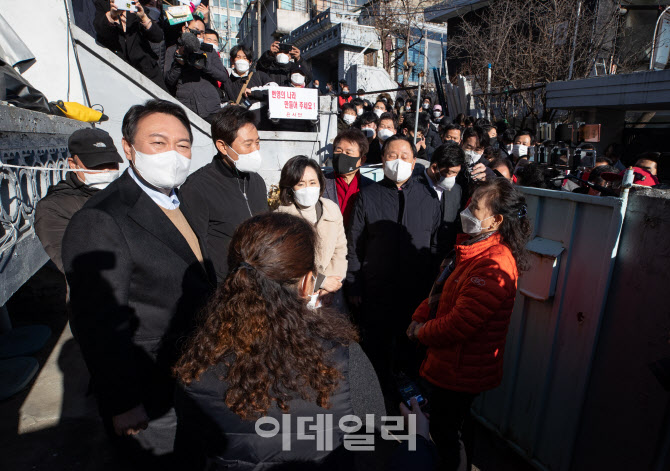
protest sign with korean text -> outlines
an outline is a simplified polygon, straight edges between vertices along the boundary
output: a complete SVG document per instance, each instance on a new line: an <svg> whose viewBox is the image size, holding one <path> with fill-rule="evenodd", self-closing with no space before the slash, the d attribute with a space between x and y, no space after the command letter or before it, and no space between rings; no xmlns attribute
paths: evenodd
<svg viewBox="0 0 670 471"><path fill-rule="evenodd" d="M273 87L268 90L270 119L293 119L318 120L318 92L316 89L283 87Z"/></svg>

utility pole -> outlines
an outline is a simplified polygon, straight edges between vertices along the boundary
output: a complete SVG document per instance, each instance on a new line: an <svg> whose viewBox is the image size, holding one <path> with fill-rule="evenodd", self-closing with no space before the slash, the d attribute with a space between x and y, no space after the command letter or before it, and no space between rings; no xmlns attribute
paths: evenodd
<svg viewBox="0 0 670 471"><path fill-rule="evenodd" d="M570 63L569 65L568 80L572 79L574 63L578 33L580 18L582 2L583 1L579 0L577 7L577 11L576 15L575 26L573 37Z"/></svg>
<svg viewBox="0 0 670 471"><path fill-rule="evenodd" d="M416 108L414 128L414 136L413 138L414 144L416 147L418 127L418 123L421 106L421 84L424 73L422 70L418 75L417 99Z"/></svg>
<svg viewBox="0 0 670 471"><path fill-rule="evenodd" d="M229 2L232 0L226 0L227 22L226 34L227 38L226 48L228 53L229 53L231 49L232 49L230 44L231 40L230 33L231 28L230 25L231 25L230 20L230 13ZM233 63L229 65L232 67Z"/></svg>
<svg viewBox="0 0 670 471"><path fill-rule="evenodd" d="M262 53L261 32L261 0L256 0L257 14L257 59L261 58Z"/></svg>
<svg viewBox="0 0 670 471"><path fill-rule="evenodd" d="M492 70L492 66L489 62L487 73L487 90L486 113L486 118L491 120L491 88Z"/></svg>

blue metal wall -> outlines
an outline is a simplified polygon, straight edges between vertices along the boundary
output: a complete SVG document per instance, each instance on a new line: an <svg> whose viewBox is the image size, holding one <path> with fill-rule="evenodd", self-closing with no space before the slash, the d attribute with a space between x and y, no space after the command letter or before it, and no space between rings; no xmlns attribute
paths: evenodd
<svg viewBox="0 0 670 471"><path fill-rule="evenodd" d="M555 296L543 302L518 294L508 334L503 384L498 388L483 394L477 400L473 409L478 419L497 432L539 468L560 471L572 469L571 462L600 328L626 206L626 198L596 197L555 191L524 188L536 236L559 242L564 248L560 261Z"/></svg>

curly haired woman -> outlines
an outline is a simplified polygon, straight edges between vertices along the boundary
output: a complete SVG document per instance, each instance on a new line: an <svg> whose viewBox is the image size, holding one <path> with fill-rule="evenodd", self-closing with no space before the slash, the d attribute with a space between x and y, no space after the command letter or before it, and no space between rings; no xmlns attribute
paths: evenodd
<svg viewBox="0 0 670 471"><path fill-rule="evenodd" d="M285 213L269 213L251 218L238 227L229 246L228 263L232 270L210 302L201 325L189 342L174 371L180 383L176 397L178 424L175 452L189 469L263 469L274 464L323 459L342 442L343 432L338 428L339 420L346 415L384 414L381 391L372 366L356 342L357 334L347 318L336 313L324 314L308 306L314 291L315 255L317 235L312 225L303 219ZM299 439L300 417L303 431L311 436L320 414L331 415L332 422L325 421L326 441ZM282 430L273 437L264 437L257 433L256 422L260 418L276 420ZM289 429L282 414L288 414L290 425Z"/></svg>

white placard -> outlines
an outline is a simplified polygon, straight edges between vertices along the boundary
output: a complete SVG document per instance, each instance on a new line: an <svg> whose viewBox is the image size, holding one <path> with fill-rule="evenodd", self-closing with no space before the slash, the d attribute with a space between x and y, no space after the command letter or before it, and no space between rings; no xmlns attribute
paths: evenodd
<svg viewBox="0 0 670 471"><path fill-rule="evenodd" d="M273 87L268 90L270 119L293 119L314 120L318 119L318 93L317 89L305 88L279 87Z"/></svg>

